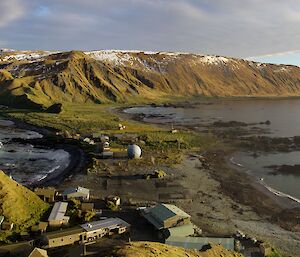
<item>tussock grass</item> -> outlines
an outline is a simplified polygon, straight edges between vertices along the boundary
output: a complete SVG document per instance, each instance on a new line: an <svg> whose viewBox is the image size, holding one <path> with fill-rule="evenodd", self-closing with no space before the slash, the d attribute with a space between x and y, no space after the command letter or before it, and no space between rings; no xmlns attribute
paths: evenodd
<svg viewBox="0 0 300 257"><path fill-rule="evenodd" d="M6 112L8 116L21 120L40 127L48 127L56 129L60 131L67 131L75 133L82 133L105 132L109 133L116 132L121 133L132 132L149 131L154 130L153 126L143 124L136 122L123 120L116 115L106 110L113 105L95 104L64 104L62 112L58 114L48 113L40 111L24 110L17 110ZM126 126L126 131L119 131L118 125L121 123Z"/></svg>
<svg viewBox="0 0 300 257"><path fill-rule="evenodd" d="M49 205L41 200L40 198L31 191L25 187L24 187L8 177L3 171L0 171L0 215L4 216L6 221L13 222L15 226L15 231L21 231L29 227L39 221L44 212L49 208ZM3 239L1 234L0 239Z"/></svg>
<svg viewBox="0 0 300 257"><path fill-rule="evenodd" d="M114 250L113 256L120 257L146 257L150 256L155 257L170 257L168 256L177 257L213 257L217 256L238 257L242 257L242 255L238 253L228 250L218 245L212 245L210 249L202 252L194 250L189 250L182 248L159 243L151 242L131 242L133 243L128 243Z"/></svg>

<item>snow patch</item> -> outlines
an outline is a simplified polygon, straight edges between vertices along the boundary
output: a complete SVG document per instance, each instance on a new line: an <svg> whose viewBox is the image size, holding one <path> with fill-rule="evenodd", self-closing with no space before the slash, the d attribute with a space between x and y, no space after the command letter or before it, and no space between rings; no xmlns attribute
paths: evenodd
<svg viewBox="0 0 300 257"><path fill-rule="evenodd" d="M273 71L276 73L285 72L289 72L289 69L285 67L281 67Z"/></svg>
<svg viewBox="0 0 300 257"><path fill-rule="evenodd" d="M14 52L13 50L13 54L6 55L1 58L0 59L2 61L12 61L16 60L19 61L23 60L32 61L39 61L43 60L43 58L52 54L59 53L56 51L44 51L32 52L28 51Z"/></svg>
<svg viewBox="0 0 300 257"><path fill-rule="evenodd" d="M213 56L208 55L200 57L199 61L203 63L203 64L216 65L222 65L226 64L230 61L232 60L229 59L224 57L218 56Z"/></svg>

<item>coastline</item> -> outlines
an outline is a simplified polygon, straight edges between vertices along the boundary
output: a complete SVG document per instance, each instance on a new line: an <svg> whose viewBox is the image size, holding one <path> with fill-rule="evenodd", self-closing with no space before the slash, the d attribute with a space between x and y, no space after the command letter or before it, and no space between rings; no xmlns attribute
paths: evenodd
<svg viewBox="0 0 300 257"><path fill-rule="evenodd" d="M234 157L229 156L226 161L229 167L230 167L235 170L242 172L248 175L251 184L258 190L262 192L267 196L272 198L272 200L281 207L285 209L300 208L300 200L294 197L279 191L269 186L265 183L261 181L256 177L252 175L249 175L246 170L245 167L240 164L233 161L232 158Z"/></svg>
<svg viewBox="0 0 300 257"><path fill-rule="evenodd" d="M27 187L35 187L40 186L38 187L54 186L58 184L68 177L80 172L84 169L86 160L86 156L83 150L77 146L69 144L53 144L50 148L54 150L62 150L66 151L69 155L69 163L67 167L63 169L54 170L53 172L48 172L45 176L38 180L28 183ZM10 118L5 117L5 120L14 122L13 126L21 129L33 131L39 133L44 137L42 139L48 136L55 136L55 130L51 130L47 128L43 128L32 125L16 119ZM35 145L39 146L38 141Z"/></svg>

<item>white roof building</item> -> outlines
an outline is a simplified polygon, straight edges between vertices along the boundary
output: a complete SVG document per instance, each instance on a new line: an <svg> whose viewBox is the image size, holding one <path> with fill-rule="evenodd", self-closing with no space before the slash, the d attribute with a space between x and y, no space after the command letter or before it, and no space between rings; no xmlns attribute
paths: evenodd
<svg viewBox="0 0 300 257"><path fill-rule="evenodd" d="M65 199L69 200L70 199L81 199L88 200L90 196L90 190L86 188L78 186L77 188L69 188L64 191L62 195Z"/></svg>
<svg viewBox="0 0 300 257"><path fill-rule="evenodd" d="M67 209L68 203L66 202L56 202L53 207L48 219L48 221L50 226L57 226L61 225L66 224L69 222L69 218L71 217L65 216Z"/></svg>

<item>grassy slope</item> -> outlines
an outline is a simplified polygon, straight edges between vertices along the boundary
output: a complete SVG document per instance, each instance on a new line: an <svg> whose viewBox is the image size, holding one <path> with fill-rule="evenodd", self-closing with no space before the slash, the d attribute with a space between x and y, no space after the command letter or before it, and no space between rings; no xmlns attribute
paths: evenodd
<svg viewBox="0 0 300 257"><path fill-rule="evenodd" d="M110 256L119 257L166 257L172 256L173 257L213 257L217 256L236 257L240 257L243 255L227 250L220 246L214 246L210 249L204 252L188 250L182 248L170 246L163 244L151 242L133 242L125 245L119 249L115 250Z"/></svg>
<svg viewBox="0 0 300 257"><path fill-rule="evenodd" d="M48 204L44 203L39 197L29 190L8 177L3 171L0 171L0 215L4 216L6 221L13 222L16 226L17 230L26 228L34 224L39 220L41 216L48 208Z"/></svg>

